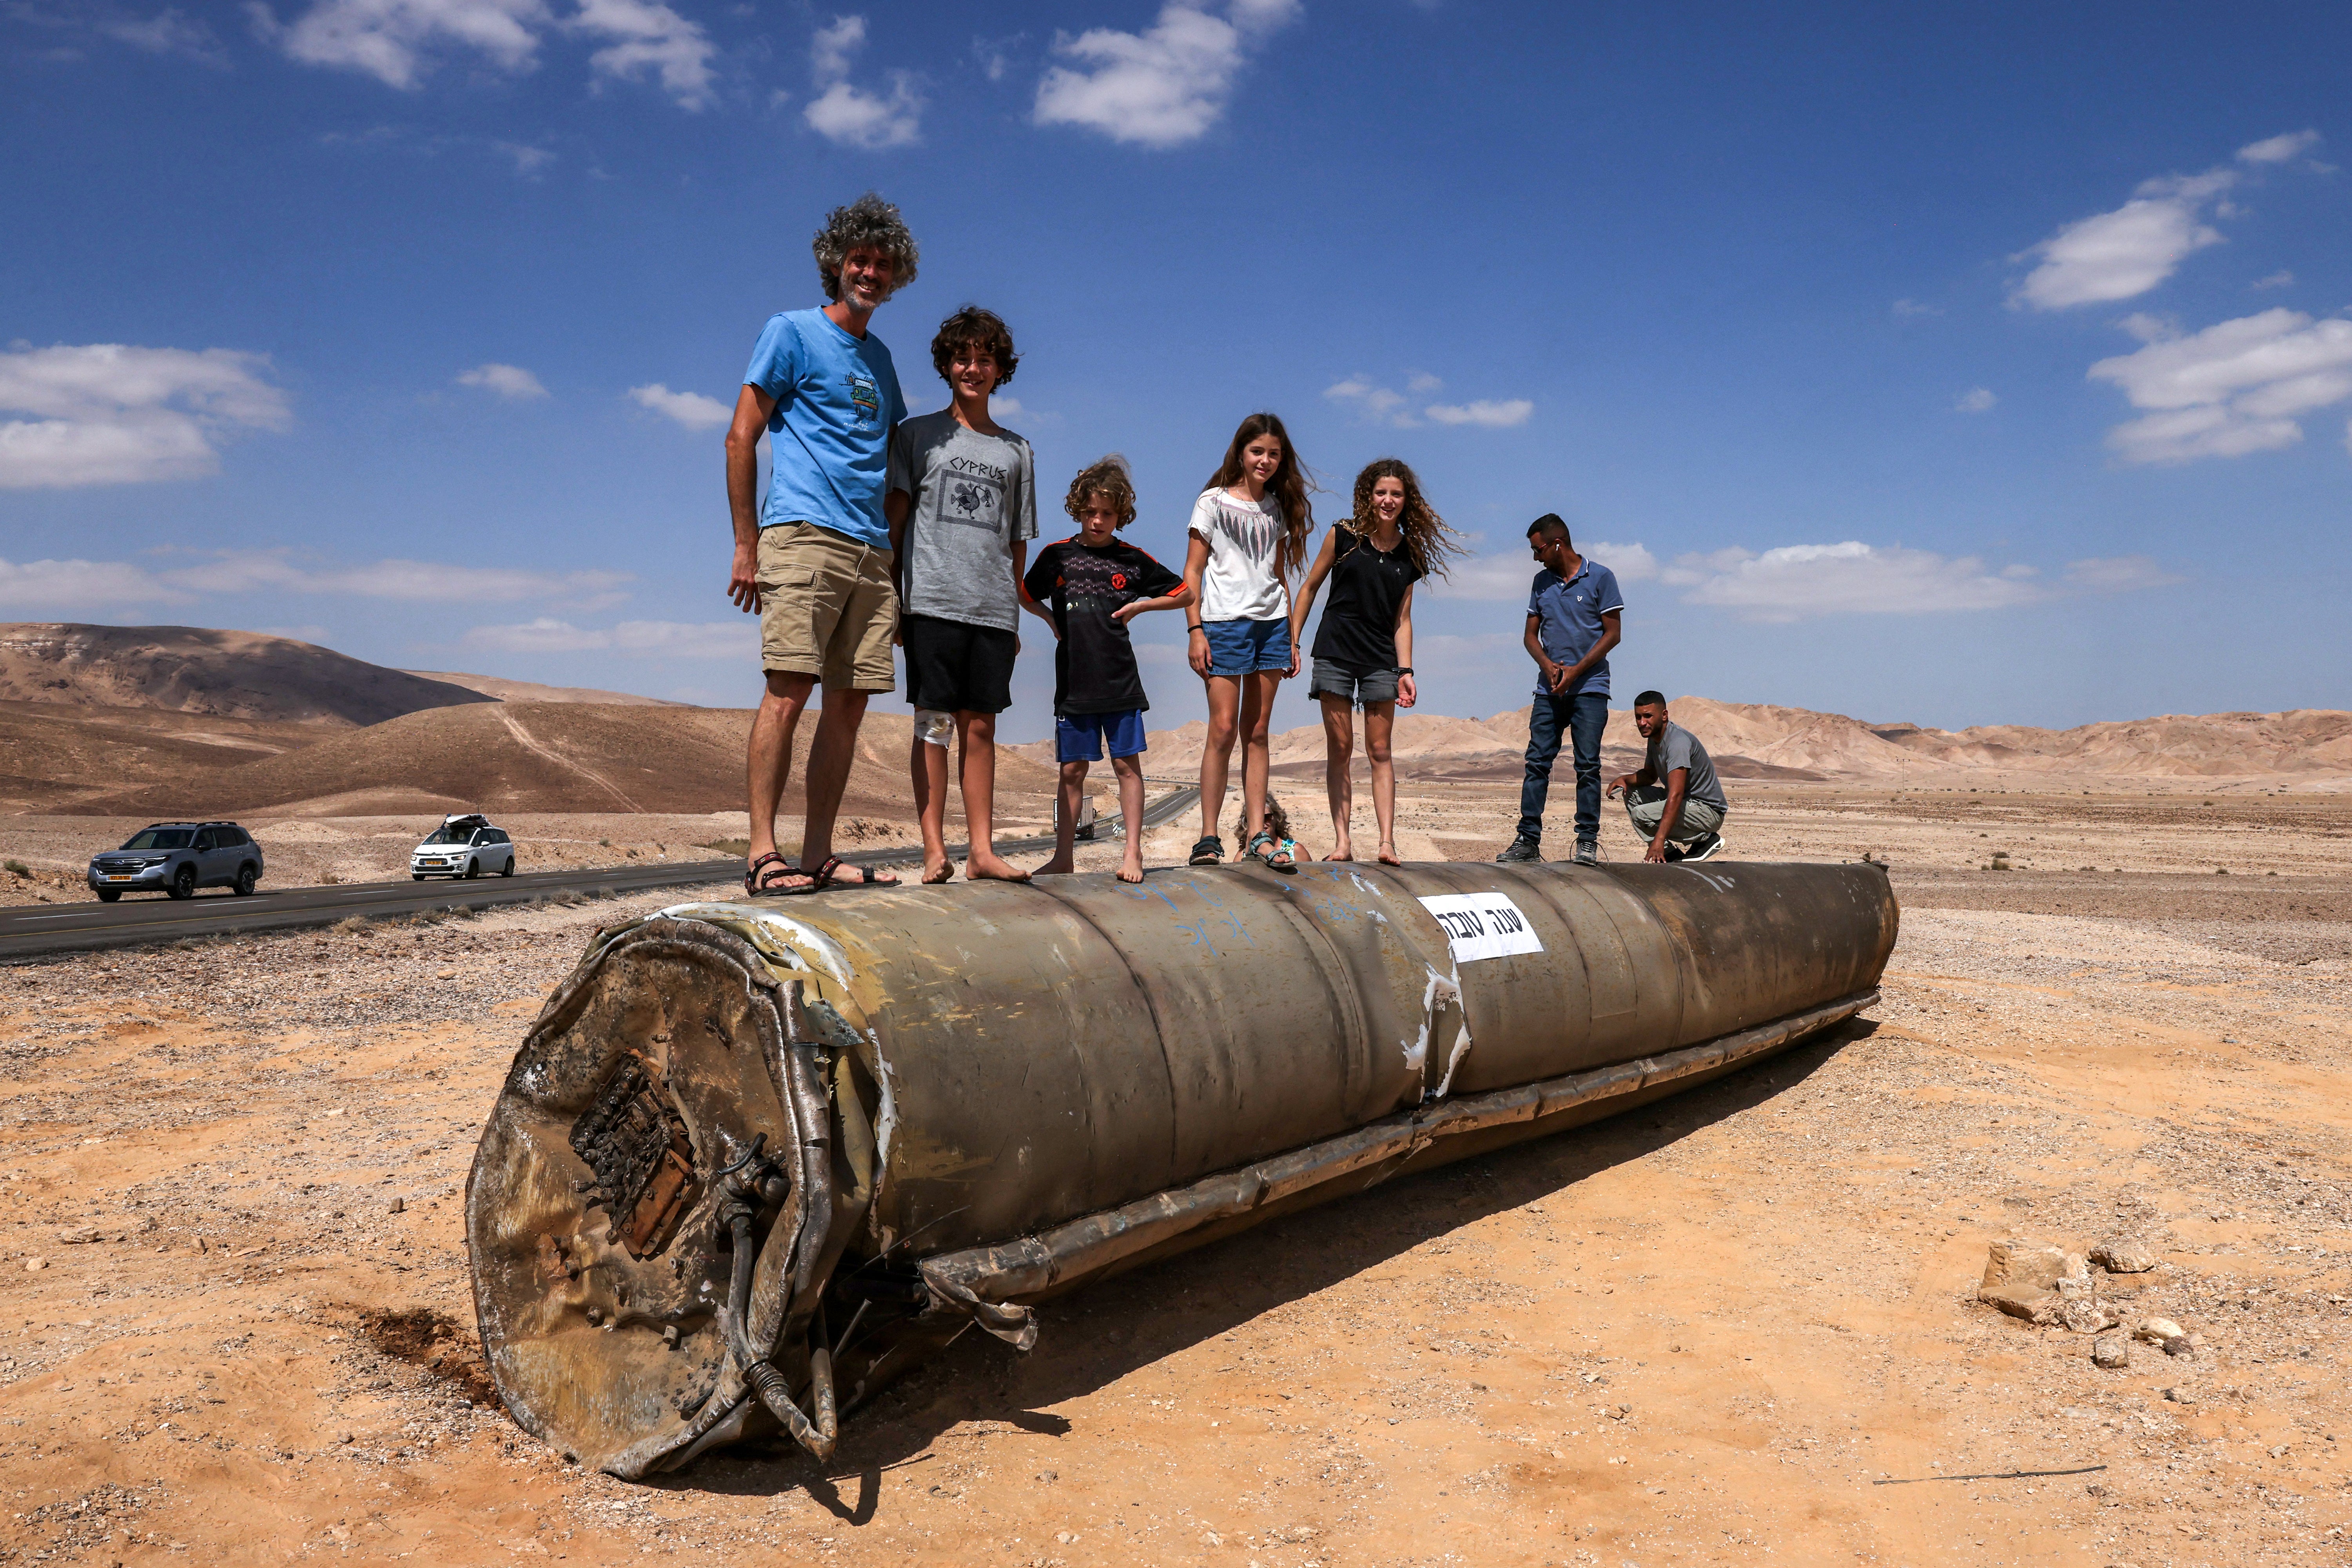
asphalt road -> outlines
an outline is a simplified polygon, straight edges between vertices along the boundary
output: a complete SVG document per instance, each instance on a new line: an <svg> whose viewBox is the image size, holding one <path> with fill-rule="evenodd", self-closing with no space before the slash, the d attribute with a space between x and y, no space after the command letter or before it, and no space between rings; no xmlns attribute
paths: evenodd
<svg viewBox="0 0 2352 1568"><path fill-rule="evenodd" d="M713 858L466 880L397 881L262 889L243 899L226 889L206 889L187 901L158 897L116 902L0 907L0 963L66 952L165 943L191 938L328 925L348 918L396 919L426 912L488 910L565 893L620 894L668 887L694 887L740 880L740 862ZM1147 803L1146 826L1164 824L1197 803L1198 788L1188 785ZM843 860L866 867L918 863L920 851L906 846L844 854ZM997 841L1000 852L1027 853L1052 847L1050 836ZM950 854L961 858L968 846L955 845Z"/></svg>

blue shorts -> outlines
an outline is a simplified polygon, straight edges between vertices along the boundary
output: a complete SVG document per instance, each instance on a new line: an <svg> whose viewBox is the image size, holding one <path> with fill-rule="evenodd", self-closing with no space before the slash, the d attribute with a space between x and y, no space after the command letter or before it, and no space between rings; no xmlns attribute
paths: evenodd
<svg viewBox="0 0 2352 1568"><path fill-rule="evenodd" d="M1277 617L1262 620L1241 619L1202 622L1211 652L1211 676L1239 676L1260 672L1290 673L1291 643L1287 618Z"/></svg>
<svg viewBox="0 0 2352 1568"><path fill-rule="evenodd" d="M1143 753L1147 748L1142 709L1056 717L1055 729L1057 761L1064 763L1101 761L1107 741L1111 758L1127 758Z"/></svg>

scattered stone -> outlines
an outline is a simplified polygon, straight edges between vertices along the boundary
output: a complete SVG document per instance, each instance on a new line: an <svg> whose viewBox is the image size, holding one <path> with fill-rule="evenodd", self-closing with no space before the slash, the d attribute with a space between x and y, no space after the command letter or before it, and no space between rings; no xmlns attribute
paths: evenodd
<svg viewBox="0 0 2352 1568"><path fill-rule="evenodd" d="M391 1201L389 1207L392 1214L398 1214L404 1212L404 1199L396 1195Z"/></svg>
<svg viewBox="0 0 2352 1568"><path fill-rule="evenodd" d="M2173 1386L2163 1390L2163 1395L2166 1400L2184 1405L2194 1405L2197 1402L2193 1393L2184 1387Z"/></svg>
<svg viewBox="0 0 2352 1568"><path fill-rule="evenodd" d="M2074 1332L2095 1334L2116 1326L2117 1320L2111 1310L2086 1299L2063 1299L2056 1320Z"/></svg>
<svg viewBox="0 0 2352 1568"><path fill-rule="evenodd" d="M29 1272L41 1270L47 1268L47 1259L37 1257L33 1257L26 1259L24 1265L26 1271Z"/></svg>
<svg viewBox="0 0 2352 1568"><path fill-rule="evenodd" d="M2116 1274L2134 1274L2147 1272L2156 1268L2160 1260L2150 1247L2137 1238L2111 1237L2095 1244L2089 1255L2089 1260Z"/></svg>
<svg viewBox="0 0 2352 1568"><path fill-rule="evenodd" d="M2066 1254L2056 1247L2019 1239L1990 1243L1988 1262L1980 1282L1979 1298L2005 1313L2041 1325L2059 1321L2063 1304L2057 1288L2063 1279L2087 1279L2087 1264L2079 1255Z"/></svg>
<svg viewBox="0 0 2352 1568"><path fill-rule="evenodd" d="M2162 1349L2168 1357L2186 1357L2194 1354L2194 1345L2188 1336L2176 1336L2161 1341Z"/></svg>
<svg viewBox="0 0 2352 1568"><path fill-rule="evenodd" d="M2106 1369L2124 1369L2130 1365L2130 1336L2121 1331L2100 1332L2092 1343L2092 1356L2095 1365Z"/></svg>
<svg viewBox="0 0 2352 1568"><path fill-rule="evenodd" d="M2151 1316L2140 1320L2134 1329L2136 1336L2149 1342L2163 1343L2174 1339L2185 1339L2185 1331L2176 1322L2165 1318Z"/></svg>
<svg viewBox="0 0 2352 1568"><path fill-rule="evenodd" d="M64 1229L58 1233L58 1242L66 1245L83 1245L96 1243L100 1239L100 1234L95 1227L82 1226Z"/></svg>

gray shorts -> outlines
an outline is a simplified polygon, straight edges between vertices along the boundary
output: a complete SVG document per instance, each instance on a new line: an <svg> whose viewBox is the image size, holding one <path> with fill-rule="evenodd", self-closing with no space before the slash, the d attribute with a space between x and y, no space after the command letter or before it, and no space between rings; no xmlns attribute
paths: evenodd
<svg viewBox="0 0 2352 1568"><path fill-rule="evenodd" d="M1348 667L1328 659L1315 658L1312 663L1309 696L1334 696L1358 706L1396 701L1399 696L1400 670L1392 668L1357 674Z"/></svg>

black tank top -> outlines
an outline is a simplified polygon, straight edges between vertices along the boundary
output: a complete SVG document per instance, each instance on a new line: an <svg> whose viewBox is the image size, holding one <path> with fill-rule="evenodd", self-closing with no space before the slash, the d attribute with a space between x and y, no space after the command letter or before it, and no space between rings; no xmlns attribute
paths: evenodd
<svg viewBox="0 0 2352 1568"><path fill-rule="evenodd" d="M1335 562L1330 574L1329 597L1312 649L1313 658L1331 661L1358 675L1398 668L1394 631L1407 590L1421 576L1401 535L1394 550L1381 552L1346 524L1334 526Z"/></svg>

